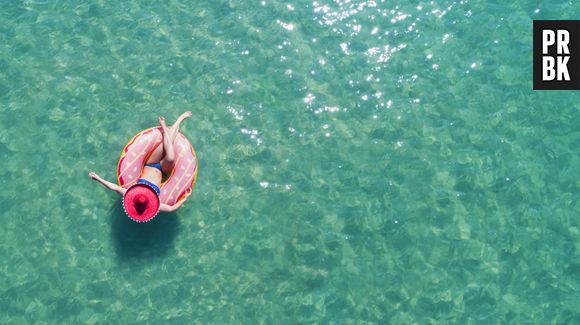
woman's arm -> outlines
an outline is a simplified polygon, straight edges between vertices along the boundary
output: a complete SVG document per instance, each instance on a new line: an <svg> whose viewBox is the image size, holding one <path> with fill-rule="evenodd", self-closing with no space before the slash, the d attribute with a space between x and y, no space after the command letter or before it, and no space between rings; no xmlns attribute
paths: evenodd
<svg viewBox="0 0 580 325"><path fill-rule="evenodd" d="M126 189L121 187L116 184L107 181L103 179L95 173L93 172L89 172L89 176L90 178L99 182L103 185L109 189L117 192L121 195L123 196L125 194L126 190Z"/></svg>
<svg viewBox="0 0 580 325"><path fill-rule="evenodd" d="M165 212L172 212L178 209L183 205L186 200L191 194L191 190L188 190L188 191L185 198L181 200L177 203L173 205L161 204L160 207L160 211Z"/></svg>

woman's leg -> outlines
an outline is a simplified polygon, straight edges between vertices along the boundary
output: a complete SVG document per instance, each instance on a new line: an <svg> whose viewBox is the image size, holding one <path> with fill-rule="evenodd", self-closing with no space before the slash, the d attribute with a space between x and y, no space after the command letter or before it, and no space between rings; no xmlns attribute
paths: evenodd
<svg viewBox="0 0 580 325"><path fill-rule="evenodd" d="M186 119L192 116L192 115L191 111L187 111L179 116L175 123L169 129L169 133L172 140L173 141L174 141L179 131L179 129L181 122Z"/></svg>
<svg viewBox="0 0 580 325"><path fill-rule="evenodd" d="M180 124L186 119L190 117L193 114L189 111L184 113L176 120L175 124L170 127L166 126L164 118L160 117L160 123L163 131L164 139L164 146L165 156L161 162L162 170L163 168L164 173L169 174L172 170L174 166L175 156L175 151L173 143L179 131Z"/></svg>
<svg viewBox="0 0 580 325"><path fill-rule="evenodd" d="M179 127L181 122L192 115L190 111L189 111L182 114L176 121L174 125L167 128L169 129L167 133L170 136L166 137L162 127L162 131L164 142L163 140L163 145L159 145L149 157L146 163L154 163L161 162L165 154L164 147L167 145L165 139L168 138L172 140L169 144L171 147L179 131ZM160 116L160 126L161 124L161 118ZM165 124L165 122L162 123ZM171 171L171 169L168 170Z"/></svg>
<svg viewBox="0 0 580 325"><path fill-rule="evenodd" d="M164 157L162 162L164 161L167 163L173 163L174 161L175 156L173 144L174 139L171 137L170 133L170 129L166 126L164 117L160 117L159 120L160 124L162 128L163 138L163 148L165 153L165 157Z"/></svg>
<svg viewBox="0 0 580 325"><path fill-rule="evenodd" d="M165 153L164 151L164 147L163 143L159 145L158 145L153 152L149 157L146 162L148 164L157 163L161 161Z"/></svg>

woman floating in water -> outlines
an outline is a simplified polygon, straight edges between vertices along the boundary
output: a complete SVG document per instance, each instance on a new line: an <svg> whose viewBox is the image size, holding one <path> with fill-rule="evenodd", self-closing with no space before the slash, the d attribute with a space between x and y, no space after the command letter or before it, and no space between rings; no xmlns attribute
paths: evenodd
<svg viewBox="0 0 580 325"><path fill-rule="evenodd" d="M183 192L183 197L172 198L163 201L174 202L170 205L160 201L162 183L164 176L173 177L176 158L174 142L178 134L181 122L193 115L190 111L184 113L178 118L173 126L168 127L163 117L159 118L162 137L162 142L155 147L154 140L142 140L134 146L146 142L152 152L148 153L140 147L139 152L131 151L132 156L136 157L133 162L139 158L138 154L142 154L145 163L136 182L127 188L104 180L94 172L89 172L89 177L99 182L109 189L117 192L123 196L123 202L126 213L135 221L147 221L153 218L158 211L167 212L174 211L180 207L191 193L191 188L197 174L197 162L192 148L193 159L188 159L191 163L187 166L193 166L190 161L194 159L193 170L177 177L184 178L184 183L179 179L177 183L187 187L186 180L191 179L189 188ZM153 134L158 128L152 128L139 134L127 145L119 165L119 171L121 175L120 167L124 156L136 140L135 139L146 133ZM119 174L119 184L124 185L130 185L132 181L124 181ZM148 139L158 139L158 133L154 133L157 137ZM183 135L180 136L189 144ZM130 179L133 175L128 175ZM187 169L183 167L179 169Z"/></svg>

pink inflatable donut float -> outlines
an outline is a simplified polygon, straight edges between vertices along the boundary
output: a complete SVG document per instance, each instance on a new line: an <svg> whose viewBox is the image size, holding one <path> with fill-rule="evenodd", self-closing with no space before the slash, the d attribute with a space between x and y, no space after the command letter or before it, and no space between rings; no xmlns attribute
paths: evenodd
<svg viewBox="0 0 580 325"><path fill-rule="evenodd" d="M193 188L197 177L197 158L194 149L184 135L179 133L174 141L175 155L175 165L170 175L160 186L161 193L159 197L161 203L172 205L186 198L186 194L190 192ZM128 188L136 182L141 176L144 165L157 146L162 145L163 137L160 127L153 127L140 132L132 138L123 150L117 168L117 175L119 185L124 188Z"/></svg>

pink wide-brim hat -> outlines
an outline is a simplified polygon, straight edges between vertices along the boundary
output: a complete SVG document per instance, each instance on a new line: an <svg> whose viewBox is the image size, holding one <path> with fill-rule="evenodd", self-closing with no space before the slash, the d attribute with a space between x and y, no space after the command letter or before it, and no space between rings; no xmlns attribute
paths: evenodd
<svg viewBox="0 0 580 325"><path fill-rule="evenodd" d="M158 213L160 206L159 198L155 191L150 187L144 184L135 184L127 190L123 198L123 206L126 213L131 219L137 222L147 222L154 218Z"/></svg>

